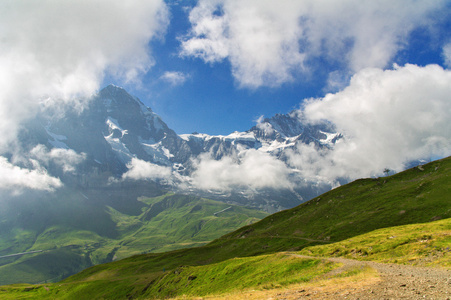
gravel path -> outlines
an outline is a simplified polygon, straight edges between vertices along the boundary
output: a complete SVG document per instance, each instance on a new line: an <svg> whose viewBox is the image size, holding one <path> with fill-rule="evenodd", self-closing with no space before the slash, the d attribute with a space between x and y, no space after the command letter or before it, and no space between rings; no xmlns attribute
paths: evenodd
<svg viewBox="0 0 451 300"><path fill-rule="evenodd" d="M355 266L368 266L378 271L380 278L359 284L348 285L337 290L324 288L313 288L309 291L307 288L303 291L288 291L286 295L280 294L276 299L447 299L451 300L451 270L436 268L418 267L394 264L386 264L367 261L368 262L341 258L328 258L326 259L334 262L343 263L343 267L333 271L335 274ZM312 258L307 256L298 256L305 258Z"/></svg>

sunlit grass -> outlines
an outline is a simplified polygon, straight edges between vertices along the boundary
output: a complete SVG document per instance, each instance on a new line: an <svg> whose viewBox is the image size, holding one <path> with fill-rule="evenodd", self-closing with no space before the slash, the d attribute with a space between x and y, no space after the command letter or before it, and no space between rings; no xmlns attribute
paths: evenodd
<svg viewBox="0 0 451 300"><path fill-rule="evenodd" d="M451 218L448 219L427 223L406 225L381 229L362 235L357 236L343 241L327 245L308 247L302 250L300 254L315 256L332 257L342 257L360 260L367 260L390 263L395 263L432 266L439 266L451 268Z"/></svg>

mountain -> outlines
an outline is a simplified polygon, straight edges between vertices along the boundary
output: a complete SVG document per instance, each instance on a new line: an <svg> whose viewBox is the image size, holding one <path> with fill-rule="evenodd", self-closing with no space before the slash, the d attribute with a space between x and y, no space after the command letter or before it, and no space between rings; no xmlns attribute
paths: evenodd
<svg viewBox="0 0 451 300"><path fill-rule="evenodd" d="M348 255L363 260L374 260L411 264L449 266L449 236L451 212L450 192L451 156L390 176L379 178L361 179L335 189L294 208L273 214L256 223L245 226L204 246L157 254L145 254L106 264L95 266L56 284L2 287L5 299L25 296L33 298L53 296L75 298L82 295L92 298L111 298L124 299L136 298L155 299L187 295L192 297L226 293L244 288L255 290L276 288L318 279L347 277L365 272L363 268L340 271L337 264L316 258L299 258L293 251L301 250L303 254L315 254L323 256ZM363 277L354 277L354 280L367 280ZM334 273L328 273L331 269L336 269Z"/></svg>
<svg viewBox="0 0 451 300"><path fill-rule="evenodd" d="M244 186L235 186L226 190L199 187L192 178L198 162L206 157L218 161L226 157L239 164L241 159L248 154L261 153L286 164L288 151L296 148L300 144L314 144L317 148L330 147L341 137L329 123L310 125L295 111L286 115L280 114L263 120L246 132L235 132L226 136L215 136L197 133L177 135L161 118L137 98L132 96L120 87L110 85L86 101L87 105L81 110L77 107L64 111L44 109L37 117L25 125L19 139L24 153L34 153L43 147L50 152L54 149L62 149L83 155L83 159L72 172L63 171L59 165L47 163L46 168L50 175L60 178L64 184L75 188L106 187L112 179L120 180L132 168L133 162L149 163L148 168L156 168L155 174L149 178L137 178L152 180L164 187L177 192L188 193L232 203L260 208L272 212L291 207L318 195L332 187L318 182L306 182L293 171L290 180L294 183L291 187L281 186L273 186L251 189ZM160 170L164 175L159 176Z"/></svg>
<svg viewBox="0 0 451 300"><path fill-rule="evenodd" d="M198 154L206 152L211 152L214 159L220 159L226 155L233 155L240 151L244 151L248 149L257 149L263 152L267 152L279 158L286 149L293 148L299 143L309 144L314 143L319 146L329 146L336 142L342 135L334 133L334 127L328 123L324 123L319 125L311 125L306 122L304 124L301 116L295 111L287 115L278 114L271 118L267 118L246 132L235 132L226 136L213 136L205 134L194 133L181 135L182 139L187 141L194 154Z"/></svg>
<svg viewBox="0 0 451 300"><path fill-rule="evenodd" d="M47 252L3 258L0 262L0 282L10 282L29 274L28 281L45 280L64 277L94 264L111 260L115 256L120 258L145 251L160 251L201 244L239 227L252 218L262 218L263 214L241 208L236 205L273 212L296 205L328 188L306 184L291 188L261 188L250 191L240 187L228 191L206 190L193 184L192 176L196 169L196 163L203 154L215 160L232 157L236 159L253 151L269 155L275 160L285 161L284 152L300 143L314 143L319 147L329 147L340 137L329 124L310 125L294 112L286 115L278 115L264 120L246 132L236 132L226 136L212 136L204 134L177 135L160 117L138 99L119 87L111 84L89 99L81 99L82 105L63 110L55 107L43 107L40 113L23 126L16 146L3 155L21 167L35 169L60 180L62 185L54 190L23 190L0 194L0 256L39 250ZM198 215L207 206L198 204L199 212L194 211L186 217L171 206L179 202L164 197L168 191L177 192L178 197L199 201L200 197L223 201L220 205L216 203L216 212L231 206L221 217L234 213L229 219L210 228L215 234L206 233L201 241L192 229L202 229L209 218L198 220ZM135 161L157 170L163 170L168 176L146 178L128 176ZM49 271L44 262L58 261L57 267ZM149 203L141 199L163 197L162 201ZM167 228L169 223L174 228L158 235L160 228ZM159 220L165 213L174 217ZM176 242L174 236L187 235ZM160 227L152 225L157 219ZM183 205L176 208L189 209ZM145 243L135 242L139 238ZM28 271L20 274L19 269ZM151 239L154 234L160 238ZM133 230L141 230L139 235Z"/></svg>

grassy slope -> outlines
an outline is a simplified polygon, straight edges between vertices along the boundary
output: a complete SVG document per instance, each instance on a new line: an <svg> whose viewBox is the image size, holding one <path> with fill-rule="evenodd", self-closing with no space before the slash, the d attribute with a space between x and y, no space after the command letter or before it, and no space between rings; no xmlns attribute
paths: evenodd
<svg viewBox="0 0 451 300"><path fill-rule="evenodd" d="M203 296L213 294L223 293L252 288L273 288L276 286L284 286L295 283L303 282L307 282L314 278L326 273L334 268L336 264L316 259L301 259L283 253L279 254L266 255L243 258L237 258L214 264L204 266L179 268L162 276L152 284L146 288L142 296L152 298L159 298L183 295L196 296Z"/></svg>
<svg viewBox="0 0 451 300"><path fill-rule="evenodd" d="M389 177L373 179L362 179L333 190L295 208L278 213L268 217L254 225L242 228L228 235L223 239L233 239L243 236L250 238L268 237L305 238L328 242L341 240L379 228L415 223L426 222L438 219L451 218L451 157L443 160L433 162L418 168L414 168Z"/></svg>
<svg viewBox="0 0 451 300"><path fill-rule="evenodd" d="M156 203L153 199L144 199L150 206L139 217L140 221L147 224L121 240L119 249L116 255L120 258L136 254L139 248L146 252L160 252L202 245L206 244L212 240L243 226L254 223L267 216L267 213L227 204L219 202L190 196L174 195L159 198ZM229 209L216 215L213 214L229 207ZM151 249L148 245L152 245Z"/></svg>
<svg viewBox="0 0 451 300"><path fill-rule="evenodd" d="M435 231L444 226L445 233L440 233L436 240L437 245L446 245L449 241L448 220L431 223L431 227L427 227L420 237L409 236L411 230L418 231L417 227L388 228L395 226L427 222L451 217L451 209L450 192L451 158L447 158L385 178L359 180L331 191L295 208L272 215L255 224L246 226L203 247L179 250L160 254L150 254L135 256L119 261L90 268L61 282L59 288L68 298L78 293L84 293L93 297L111 296L115 295L119 298L130 296L155 295L150 293L165 277L164 269L174 272L182 265L193 271L198 266L205 266L206 270L218 263L233 264L235 257L243 257L279 251L307 249L314 253L328 255L334 252L329 244L355 237L356 241L371 240L371 236L381 232L369 233L377 229L384 228L392 234L391 230L401 237L401 231L408 236L397 246L408 245L410 240L420 243L425 237L434 236L429 230ZM167 281L167 286L159 292L168 293L176 287L175 281ZM312 251L321 247L305 248L309 246L322 244L325 250ZM380 236L369 245L374 250ZM231 286L224 283L222 293ZM252 257L246 257L244 261L252 262ZM56 286L51 286L52 293L56 293ZM215 276L222 277L217 270ZM242 277L244 281L250 275ZM418 255L425 254L420 251ZM407 247L404 251L410 251Z"/></svg>
<svg viewBox="0 0 451 300"><path fill-rule="evenodd" d="M341 257L369 261L367 260L389 263L396 263L425 266L439 266L451 268L451 218L427 223L414 224L385 228L361 235L339 242L331 244L308 247L302 250L300 254L312 256L333 257Z"/></svg>
<svg viewBox="0 0 451 300"><path fill-rule="evenodd" d="M122 213L109 206L104 210L109 214L117 234L115 238L100 235L93 231L80 229L65 225L54 225L47 227L44 231L33 238L34 242L28 250L45 250L45 252L21 257L10 263L0 267L0 283L7 284L18 282L26 282L35 283L50 280L59 280L94 264L123 258L136 254L163 251L203 245L214 239L240 227L257 221L266 216L266 213L235 206L228 210L215 216L214 213L231 206L220 202L188 196L169 194L153 198L144 198L140 199L143 203L142 214L135 216Z"/></svg>
<svg viewBox="0 0 451 300"><path fill-rule="evenodd" d="M0 294L3 299L32 298L85 299L89 298L122 299L140 294L139 298L152 299L160 299L174 296L185 295L191 296L235 292L242 289L257 288L269 289L302 282L308 282L319 277L337 267L338 264L316 259L301 259L289 254L275 254L233 259L215 264L193 267L180 267L174 270L164 272L162 271L150 277L124 277L119 280L110 280L106 278L98 277L97 280L86 283L81 282L75 285L70 284L37 285L33 286L25 285L6 286L0 287Z"/></svg>

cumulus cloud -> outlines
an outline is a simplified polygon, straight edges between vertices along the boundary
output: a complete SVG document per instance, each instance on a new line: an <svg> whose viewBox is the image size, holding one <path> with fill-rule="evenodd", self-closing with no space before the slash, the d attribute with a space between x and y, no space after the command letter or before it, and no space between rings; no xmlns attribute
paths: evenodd
<svg viewBox="0 0 451 300"><path fill-rule="evenodd" d="M242 86L255 87L265 84L277 85L292 78L291 71L295 69L302 68L304 56L299 50L298 40L301 38L302 32L298 25L298 19L288 3L271 3L267 1L199 1L198 5L190 12L190 21L193 25L190 38L182 43L182 55L198 56L207 62L216 62L228 58L232 64L232 72ZM223 15L218 15L218 11Z"/></svg>
<svg viewBox="0 0 451 300"><path fill-rule="evenodd" d="M181 85L187 80L189 76L187 74L180 72L170 71L166 71L160 78L160 79L169 83L173 86L176 86Z"/></svg>
<svg viewBox="0 0 451 300"><path fill-rule="evenodd" d="M172 174L172 170L171 168L158 165L136 158L132 158L131 162L127 165L128 171L122 175L122 179L145 180L169 180Z"/></svg>
<svg viewBox="0 0 451 300"><path fill-rule="evenodd" d="M5 158L0 156L0 190L6 190L15 192L19 192L24 188L36 190L44 190L51 191L63 185L60 180L51 176L42 168L29 169L16 166L12 164Z"/></svg>
<svg viewBox="0 0 451 300"><path fill-rule="evenodd" d="M2 138L0 142L0 154L11 151L21 125L26 120L33 117L41 106L51 107L69 105L82 109L84 96L88 96L97 90L106 74L124 82L134 82L154 64L148 44L150 40L159 36L166 28L168 21L168 10L163 0L149 1L112 1L102 0L86 1L54 1L50 0L34 1L20 0L16 1L2 1L0 5L0 134ZM0 156L2 167L2 186L8 185L15 186L21 185L36 189L42 188L48 190L61 184L58 179L52 178L40 169L24 169L11 165L5 157ZM60 164L65 171L72 171L72 165L80 158L77 154L61 149L54 149L49 152L41 148L35 148L34 153L44 165L51 161ZM42 186L36 183L42 180Z"/></svg>
<svg viewBox="0 0 451 300"><path fill-rule="evenodd" d="M317 0L296 1L288 0L278 1L262 0L201 0L191 11L189 17L192 27L190 33L182 42L181 55L199 57L209 64L227 59L231 62L233 75L242 87L277 86L292 79L296 74L305 69L306 63L321 56L333 62L343 64L353 72L369 67L385 67L397 52L405 45L408 35L414 28L427 24L430 13L439 10L445 5L447 1L422 1L408 0L394 1L380 0L368 2L356 0L339 1Z"/></svg>
<svg viewBox="0 0 451 300"><path fill-rule="evenodd" d="M210 154L206 153L200 156L194 163L195 170L192 175L192 183L198 188L208 190L229 191L235 188L249 189L252 190L264 188L274 188L278 189L285 188L291 188L292 185L289 179L290 171L284 163L271 155L254 149L250 149L241 152L240 156L236 158L230 156L226 156L219 160L213 159Z"/></svg>
<svg viewBox="0 0 451 300"><path fill-rule="evenodd" d="M365 69L354 75L349 86L342 91L334 94L329 94L320 99L312 99L305 104L302 111L309 120L316 121L324 119L333 122L345 138L339 141L332 150L325 149L317 151L313 145L301 145L289 154L289 164L299 170L307 178L319 178L333 182L338 178L354 179L382 174L383 169L403 170L409 161L447 156L451 154L451 84L451 72L436 65L421 67L414 65L407 65L403 67L396 66L393 70L384 70L373 68Z"/></svg>
<svg viewBox="0 0 451 300"><path fill-rule="evenodd" d="M151 39L157 37L165 28L168 22L168 14L166 6L162 0L150 1L109 1L105 0L85 1L54 1L50 0L34 1L19 0L17 1L3 1L0 5L0 132L3 141L0 146L5 147L6 142L13 140L22 121L28 117L32 117L40 102L50 103L61 102L80 105L80 96L89 95L97 90L106 74L127 81L132 81L151 67L153 63L148 44Z"/></svg>
<svg viewBox="0 0 451 300"><path fill-rule="evenodd" d="M229 191L233 189L249 190L265 188L292 188L302 182L327 184L329 186L336 186L343 182L364 177L381 176L385 168L397 171L404 170L410 162L451 155L451 72L437 65L420 66L408 64L402 67L395 65L393 69L365 68L352 77L348 86L339 92L328 94L322 98L306 100L300 110L292 112L304 121L313 124L326 120L334 124L336 128L343 136L333 147L320 147L314 143L308 144L299 143L295 148L286 150L284 154L285 163L272 155L255 149L241 150L236 157L227 156L215 161L209 154L203 154L193 164L195 170L192 174L192 182L197 188L208 190ZM270 130L264 126L263 116L256 120L261 129Z"/></svg>
<svg viewBox="0 0 451 300"><path fill-rule="evenodd" d="M75 150L70 149L54 148L49 151L44 145L37 145L30 151L31 157L38 160L42 164L48 167L51 162L62 168L63 172L74 172L76 166L86 159L86 154L83 153L79 154L74 151Z"/></svg>

